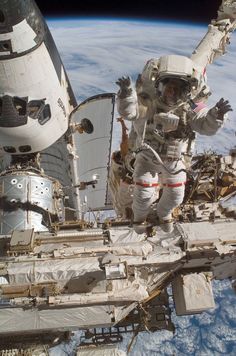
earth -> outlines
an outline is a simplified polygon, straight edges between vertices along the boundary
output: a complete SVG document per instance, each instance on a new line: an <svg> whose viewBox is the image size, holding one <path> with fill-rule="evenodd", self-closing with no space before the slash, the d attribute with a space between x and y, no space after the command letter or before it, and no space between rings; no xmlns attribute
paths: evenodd
<svg viewBox="0 0 236 356"><path fill-rule="evenodd" d="M56 20L48 19L48 24L57 46L71 83L73 89L79 103L89 97L100 93L117 91L116 80L121 76L130 75L134 82L148 59L162 55L175 54L189 56L207 31L207 25L196 25L188 23L131 20L74 18ZM177 317L173 312L172 319L176 326L176 331L174 335L167 331L151 333L144 332L139 334L129 356L174 355L192 355L199 356L236 355L236 296L231 287L230 280L223 281L215 281L213 285L216 305L216 309L194 316ZM236 74L235 69L236 47L236 34L233 34L226 55L218 59L207 68L208 85L210 86L212 93L208 103L210 108L222 97L229 101L233 109L224 127L214 137L198 136L195 149L197 153L205 151L212 151L222 154L227 154L229 150L235 146L236 110ZM62 345L50 351L50 355L74 355L74 350L79 341L80 333L77 333L69 345ZM114 148L119 146L121 134L120 126L114 126L113 143ZM120 347L125 350L131 336L126 336Z"/></svg>

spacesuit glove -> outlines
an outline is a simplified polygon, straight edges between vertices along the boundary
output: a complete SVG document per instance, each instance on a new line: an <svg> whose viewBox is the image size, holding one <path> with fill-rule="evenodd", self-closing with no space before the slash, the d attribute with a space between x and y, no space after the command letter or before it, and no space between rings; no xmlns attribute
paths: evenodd
<svg viewBox="0 0 236 356"><path fill-rule="evenodd" d="M128 97L132 92L131 82L131 78L128 76L129 77L122 76L124 77L119 78L116 83L120 88L118 95L120 99Z"/></svg>
<svg viewBox="0 0 236 356"><path fill-rule="evenodd" d="M175 131L177 129L179 121L179 117L176 115L172 113L159 113L155 115L155 121L157 124L157 128L159 125L159 129L160 129L165 132Z"/></svg>
<svg viewBox="0 0 236 356"><path fill-rule="evenodd" d="M211 113L215 118L217 120L223 121L225 117L224 117L227 112L232 111L233 111L230 104L228 100L224 100L224 98L221 98L211 110L210 108Z"/></svg>

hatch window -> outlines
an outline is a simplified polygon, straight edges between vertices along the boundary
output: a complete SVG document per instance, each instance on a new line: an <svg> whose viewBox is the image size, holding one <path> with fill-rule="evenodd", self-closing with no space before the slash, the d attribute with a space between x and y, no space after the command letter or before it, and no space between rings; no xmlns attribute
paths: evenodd
<svg viewBox="0 0 236 356"><path fill-rule="evenodd" d="M45 104L44 100L33 100L28 103L28 115L33 119L37 119L40 125L44 125L51 117L51 112L49 104Z"/></svg>
<svg viewBox="0 0 236 356"><path fill-rule="evenodd" d="M46 122L50 120L51 116L51 112L49 104L46 104L41 114L39 119L38 120L38 121L40 125L44 125Z"/></svg>
<svg viewBox="0 0 236 356"><path fill-rule="evenodd" d="M20 116L24 116L26 115L27 101L23 99L18 97L15 97L14 96L13 101L15 108Z"/></svg>
<svg viewBox="0 0 236 356"><path fill-rule="evenodd" d="M4 23L5 21L5 16L3 12L3 11L0 10L0 23Z"/></svg>
<svg viewBox="0 0 236 356"><path fill-rule="evenodd" d="M0 52L8 52L12 53L12 49L11 42L10 40L6 40L4 41L0 41Z"/></svg>
<svg viewBox="0 0 236 356"><path fill-rule="evenodd" d="M3 99L6 103L6 107L7 106L6 110L7 112L12 109L11 108L10 105L11 105L10 101L13 103L14 107L20 116L22 116L26 115L27 102L26 100L22 98L16 97L11 98L11 97L6 95L1 98L0 99L0 116L2 115Z"/></svg>
<svg viewBox="0 0 236 356"><path fill-rule="evenodd" d="M23 145L25 146L20 146L19 149L19 151L23 153L30 152L32 149L30 145Z"/></svg>
<svg viewBox="0 0 236 356"><path fill-rule="evenodd" d="M16 151L15 147L11 146L4 146L3 148L6 153L16 153Z"/></svg>
<svg viewBox="0 0 236 356"><path fill-rule="evenodd" d="M27 98L26 98L13 97L9 95L5 95L0 98L0 127L16 127L24 125L27 123L26 108L27 110Z"/></svg>
<svg viewBox="0 0 236 356"><path fill-rule="evenodd" d="M12 97L8 95L3 95L5 96L0 97L0 127L16 127L21 126L27 124L28 118L29 117L38 121L40 125L44 125L51 117L51 112L50 105L45 103L45 99L37 100L33 100L29 102L27 97L19 98L21 97Z"/></svg>
<svg viewBox="0 0 236 356"><path fill-rule="evenodd" d="M38 119L45 106L44 100L33 100L28 103L28 115L33 119Z"/></svg>

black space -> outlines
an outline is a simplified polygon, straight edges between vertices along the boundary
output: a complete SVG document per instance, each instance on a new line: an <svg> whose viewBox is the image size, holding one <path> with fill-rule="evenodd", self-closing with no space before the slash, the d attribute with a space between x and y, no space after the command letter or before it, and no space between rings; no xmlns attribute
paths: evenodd
<svg viewBox="0 0 236 356"><path fill-rule="evenodd" d="M80 16L119 17L127 17L157 19L171 19L201 22L209 22L211 19L216 17L217 10L221 2L221 0L157 0L136 0L135 2L127 0L113 0L109 1L103 0L59 0L36 0L37 4L44 16L51 17Z"/></svg>

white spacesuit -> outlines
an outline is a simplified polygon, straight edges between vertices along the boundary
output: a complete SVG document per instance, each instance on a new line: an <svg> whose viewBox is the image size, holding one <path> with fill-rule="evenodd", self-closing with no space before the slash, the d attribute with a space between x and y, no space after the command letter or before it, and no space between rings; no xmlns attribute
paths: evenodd
<svg viewBox="0 0 236 356"><path fill-rule="evenodd" d="M196 67L191 59L183 56L169 55L148 61L134 88L129 77L121 77L117 83L120 87L117 97L117 106L120 115L126 119L133 121L133 126L137 135L136 144L137 154L134 168L133 179L135 184L133 200L134 227L138 233L143 231L153 198L154 191L158 185L162 188L162 194L156 206L157 217L163 230L169 232L173 229L172 219L172 210L183 202L186 180L186 172L185 157L190 155L191 144L195 136L194 131L204 135L214 135L223 124L225 115L231 108L227 101L222 98L214 107L209 110L200 98L208 96L205 78L205 72Z"/></svg>

